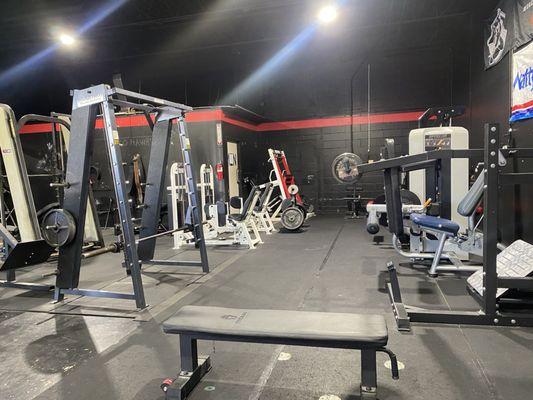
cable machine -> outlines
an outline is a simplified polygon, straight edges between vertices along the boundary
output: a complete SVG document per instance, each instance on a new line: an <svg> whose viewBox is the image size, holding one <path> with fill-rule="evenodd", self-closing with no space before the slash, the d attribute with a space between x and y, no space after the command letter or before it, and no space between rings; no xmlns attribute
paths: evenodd
<svg viewBox="0 0 533 400"><path fill-rule="evenodd" d="M450 159L484 157L483 251L483 269L473 273L467 280L467 290L480 304L479 311L455 310L437 310L425 309L404 304L395 265L391 262L387 265L390 277L390 281L387 286L393 310L399 330L410 330L410 322L504 326L533 326L533 313L531 298L533 287L533 245L518 240L504 249L498 241L499 197L503 187L533 183L533 172L516 173L503 171L509 158L528 159L533 158L533 148L500 148L500 129L498 124L485 124L485 149L457 150L437 150L415 155L393 158L359 166L360 173L383 171L384 175L387 212L390 232L395 233L403 230L402 206L400 192L400 173L430 167L438 169L440 181L446 183L450 178ZM442 219L444 225L449 214Z"/></svg>

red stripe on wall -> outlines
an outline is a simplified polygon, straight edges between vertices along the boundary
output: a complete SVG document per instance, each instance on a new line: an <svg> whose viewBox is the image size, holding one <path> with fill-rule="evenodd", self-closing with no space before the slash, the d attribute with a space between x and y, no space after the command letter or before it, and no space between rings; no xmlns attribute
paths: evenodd
<svg viewBox="0 0 533 400"><path fill-rule="evenodd" d="M411 112L371 114L369 119L367 116L344 116L290 121L261 123L256 125L251 123L235 119L227 116L221 109L216 110L196 111L186 113L186 122L192 123L199 122L203 122L220 121L254 131L259 131L263 132L289 130L331 127L338 126L363 125L370 123L375 124L407 122L417 121L423 113L421 112ZM116 120L118 128L147 126L147 122L144 115L133 115L131 116L117 116ZM21 129L20 134L37 133L49 133L53 130L51 123L27 124ZM96 121L96 129L103 129L103 122L101 118Z"/></svg>
<svg viewBox="0 0 533 400"><path fill-rule="evenodd" d="M259 131L262 124L256 125L239 120L234 119L226 116L224 115L222 119L221 118L222 121L233 125L238 126L254 131Z"/></svg>
<svg viewBox="0 0 533 400"><path fill-rule="evenodd" d="M392 123L418 121L419 117L424 113L420 112L405 112L403 113L375 114L371 114L369 119L368 116L355 116L351 119L349 116L341 117L334 117L315 119L266 123L260 124L258 130L263 131L274 131L300 129L319 128L337 126L348 126L352 124L357 125L362 125L370 123L374 124L379 123Z"/></svg>
<svg viewBox="0 0 533 400"><path fill-rule="evenodd" d="M214 110L203 110L195 111L187 113L185 118L186 122L201 122L220 121L225 117L224 112L219 109Z"/></svg>
<svg viewBox="0 0 533 400"><path fill-rule="evenodd" d="M52 123L39 123L35 124L25 124L19 132L20 134L39 133L48 133L52 132Z"/></svg>

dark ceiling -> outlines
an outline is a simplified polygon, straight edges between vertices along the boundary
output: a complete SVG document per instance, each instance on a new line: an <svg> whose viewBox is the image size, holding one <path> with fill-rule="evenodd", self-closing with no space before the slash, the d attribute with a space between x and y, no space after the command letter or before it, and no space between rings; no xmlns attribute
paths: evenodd
<svg viewBox="0 0 533 400"><path fill-rule="evenodd" d="M122 72L127 88L187 102L195 106L212 104L219 101L247 76L267 61L288 42L312 23L319 7L324 4L324 0L156 0L104 1L63 0L21 1L3 0L0 21L0 101L12 104L18 114L30 112L68 111L68 90L110 80L113 73ZM333 60L356 61L362 54L382 53L437 46L460 46L469 28L470 16L488 1L479 0L348 0L334 26L320 32L294 56L299 62L323 64ZM54 46L57 29L84 30L75 51L60 48L42 55L43 50Z"/></svg>

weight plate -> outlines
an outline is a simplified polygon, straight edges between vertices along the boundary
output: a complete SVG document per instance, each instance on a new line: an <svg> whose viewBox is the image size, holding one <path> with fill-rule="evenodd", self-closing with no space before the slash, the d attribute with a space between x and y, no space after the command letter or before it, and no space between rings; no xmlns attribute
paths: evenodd
<svg viewBox="0 0 533 400"><path fill-rule="evenodd" d="M303 213L304 217L304 222L307 218L307 209L305 205L296 204L295 207L296 207Z"/></svg>
<svg viewBox="0 0 533 400"><path fill-rule="evenodd" d="M281 218L281 223L284 228L290 231L295 231L301 228L305 220L305 216L301 209L297 207L289 207L282 213Z"/></svg>
<svg viewBox="0 0 533 400"><path fill-rule="evenodd" d="M46 213L41 224L41 229L44 240L52 247L60 247L69 243L74 239L76 232L76 226L74 218L68 211L61 209L53 209Z"/></svg>
<svg viewBox="0 0 533 400"><path fill-rule="evenodd" d="M405 189L402 189L400 195L401 193L401 198L402 204L409 205L420 205L422 204L420 199L415 193Z"/></svg>
<svg viewBox="0 0 533 400"><path fill-rule="evenodd" d="M358 181L360 177L358 170L358 166L363 163L361 158L357 155L353 153L343 153L335 158L332 164L332 173L336 180L341 183L346 184L350 184L354 183Z"/></svg>

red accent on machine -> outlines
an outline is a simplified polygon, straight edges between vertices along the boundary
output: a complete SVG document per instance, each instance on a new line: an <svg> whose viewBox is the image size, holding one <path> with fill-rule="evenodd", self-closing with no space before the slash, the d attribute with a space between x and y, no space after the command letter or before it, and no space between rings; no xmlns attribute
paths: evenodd
<svg viewBox="0 0 533 400"><path fill-rule="evenodd" d="M223 166L221 163L217 163L219 164L216 164L216 175L218 180L221 181L224 179L224 175Z"/></svg>

